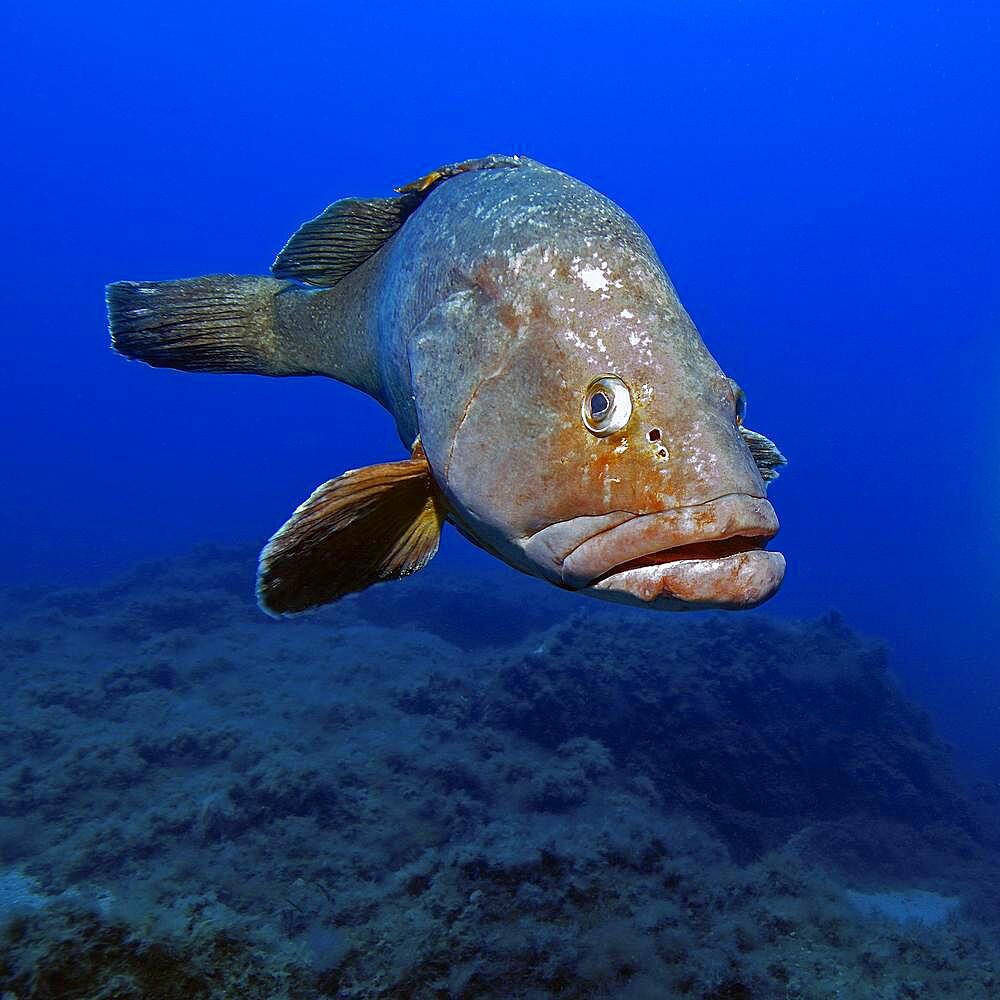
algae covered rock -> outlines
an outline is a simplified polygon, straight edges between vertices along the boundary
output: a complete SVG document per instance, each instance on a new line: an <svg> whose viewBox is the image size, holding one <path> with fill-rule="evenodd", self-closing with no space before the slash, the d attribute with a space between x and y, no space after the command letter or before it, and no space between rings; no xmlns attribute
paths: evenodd
<svg viewBox="0 0 1000 1000"><path fill-rule="evenodd" d="M956 787L947 749L934 735L927 715L905 699L888 672L886 648L852 632L833 613L811 623L781 622L761 617L710 617L695 621L649 621L630 614L593 623L581 615L552 627L536 648L500 668L484 706L484 719L551 749L579 735L599 741L611 751L618 765L648 775L665 799L709 820L738 854L749 856L777 843L810 822L866 814L919 827L940 820L969 831L974 823Z"/></svg>
<svg viewBox="0 0 1000 1000"><path fill-rule="evenodd" d="M467 998L748 1000L936 997L977 1000L1000 991L1000 867L995 803L966 789L926 715L900 694L881 644L858 636L833 614L805 623L756 616L672 618L599 607L581 615L571 596L512 578L435 573L350 599L317 615L277 624L257 613L241 582L253 563L253 551L205 549L180 560L162 560L92 590L19 592L0 634L8 696L0 714L0 885L14 886L0 921L0 988L22 1000L77 998L368 1000ZM956 900L938 924L909 926L858 899Z"/></svg>

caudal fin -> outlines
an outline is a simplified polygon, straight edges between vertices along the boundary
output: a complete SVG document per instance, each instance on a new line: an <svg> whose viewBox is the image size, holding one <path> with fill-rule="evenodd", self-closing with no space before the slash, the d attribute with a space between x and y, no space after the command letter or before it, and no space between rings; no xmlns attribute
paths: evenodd
<svg viewBox="0 0 1000 1000"><path fill-rule="evenodd" d="M118 282L107 286L107 303L112 346L122 354L154 366L204 372L242 372L273 375L296 374L304 372L289 356L289 346L276 336L276 294L289 287L289 282L263 277L215 275L198 278L159 282Z"/></svg>

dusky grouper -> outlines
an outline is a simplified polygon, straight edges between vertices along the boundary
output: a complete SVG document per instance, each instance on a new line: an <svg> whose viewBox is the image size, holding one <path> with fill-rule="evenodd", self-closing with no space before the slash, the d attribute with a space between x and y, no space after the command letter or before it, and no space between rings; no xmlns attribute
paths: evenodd
<svg viewBox="0 0 1000 1000"><path fill-rule="evenodd" d="M493 156L439 168L388 198L339 200L293 235L266 277L220 275L166 282L117 282L106 290L112 343L123 354L150 364L190 371L329 376L369 393L390 411L411 457L344 473L317 488L261 552L257 590L261 607L273 614L296 613L419 569L434 555L446 519L477 544L519 570L589 595L662 609L753 607L774 595L784 577L784 556L765 547L779 527L765 488L785 460L771 441L744 426L745 395L711 357L642 229L619 207L578 180L522 156ZM339 413L330 425L341 429L350 422Z"/></svg>

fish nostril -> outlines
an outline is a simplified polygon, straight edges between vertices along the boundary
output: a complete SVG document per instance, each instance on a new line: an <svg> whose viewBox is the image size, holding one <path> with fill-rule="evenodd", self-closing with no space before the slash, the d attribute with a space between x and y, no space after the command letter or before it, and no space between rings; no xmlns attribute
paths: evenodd
<svg viewBox="0 0 1000 1000"><path fill-rule="evenodd" d="M657 450L657 456L664 459L668 457L668 451L662 447Z"/></svg>
<svg viewBox="0 0 1000 1000"><path fill-rule="evenodd" d="M661 433L660 429L654 427L648 432L647 437L650 442L658 442L661 438Z"/></svg>

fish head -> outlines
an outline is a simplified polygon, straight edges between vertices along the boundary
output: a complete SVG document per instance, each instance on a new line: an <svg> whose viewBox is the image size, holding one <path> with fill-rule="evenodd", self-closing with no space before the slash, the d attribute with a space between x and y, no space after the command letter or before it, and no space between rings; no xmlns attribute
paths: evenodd
<svg viewBox="0 0 1000 1000"><path fill-rule="evenodd" d="M604 599L662 609L749 608L775 594L784 575L784 556L766 547L779 525L765 488L784 458L767 439L744 428L744 393L711 356L648 243L623 240L602 248L594 239L594 251L544 246L487 261L447 306L450 315L431 317L416 340L411 364L422 443L457 527L473 540L517 568L567 588Z"/></svg>

